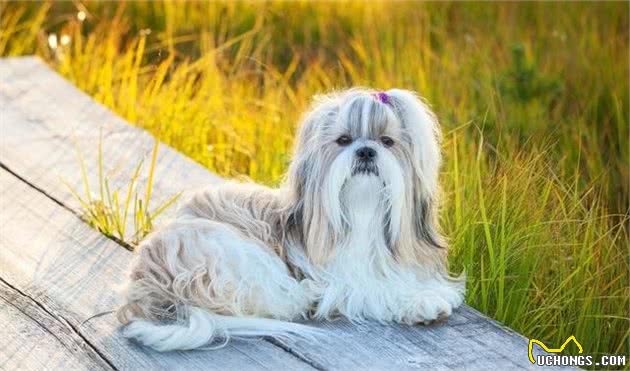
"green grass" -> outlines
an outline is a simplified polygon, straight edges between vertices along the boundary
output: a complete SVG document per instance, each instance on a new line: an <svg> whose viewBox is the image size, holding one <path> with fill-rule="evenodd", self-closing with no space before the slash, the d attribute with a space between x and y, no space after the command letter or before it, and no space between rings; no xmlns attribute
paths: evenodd
<svg viewBox="0 0 630 371"><path fill-rule="evenodd" d="M111 189L110 180L106 174L103 159L102 136L98 146L98 158L96 166L98 170L98 191L95 195L90 186L86 170L87 166L95 166L91 164L86 164L83 154L78 149L78 159L83 188L81 193L62 179L81 206L83 211L81 218L105 235L130 250L134 249L139 243L153 228L153 222L162 212L174 204L181 193L176 194L150 210L150 202L152 198L153 183L159 146L159 142L156 142L151 153L151 158L144 192L143 196L137 191L138 180L143 168L143 161L139 162L127 184L125 193L120 189Z"/></svg>
<svg viewBox="0 0 630 371"><path fill-rule="evenodd" d="M1 3L0 55L37 54L88 94L215 172L225 176L245 176L270 185L277 184L286 168L296 125L312 94L353 85L408 88L421 92L432 104L444 128L443 208L441 214L442 227L452 243L450 261L455 272L465 268L468 276L468 303L522 333L556 347L574 334L587 354L630 353L630 286L628 250L629 152L628 3L355 3L212 3L132 2L124 4L75 2L37 4ZM57 48L48 46L51 33L57 35ZM84 22L77 19L78 10L86 13Z"/></svg>

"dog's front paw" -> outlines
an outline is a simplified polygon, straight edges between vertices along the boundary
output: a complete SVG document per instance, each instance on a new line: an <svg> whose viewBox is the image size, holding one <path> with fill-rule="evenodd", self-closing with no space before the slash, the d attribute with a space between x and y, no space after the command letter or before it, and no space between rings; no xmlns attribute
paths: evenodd
<svg viewBox="0 0 630 371"><path fill-rule="evenodd" d="M439 296L432 292L422 292L414 301L413 309L403 320L404 323L415 325L416 324L423 324L427 325L433 323L446 320L452 313L453 307L451 304Z"/></svg>
<svg viewBox="0 0 630 371"><path fill-rule="evenodd" d="M403 320L403 322L411 324L422 324L427 325L445 321L452 313L454 309L460 306L463 302L463 291L457 287L446 284L437 284L430 288L420 291L415 297L413 304L413 308Z"/></svg>

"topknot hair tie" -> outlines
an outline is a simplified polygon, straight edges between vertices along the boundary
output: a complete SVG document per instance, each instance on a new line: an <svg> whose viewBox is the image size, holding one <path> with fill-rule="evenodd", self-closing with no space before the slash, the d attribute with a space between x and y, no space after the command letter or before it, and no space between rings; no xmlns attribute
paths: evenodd
<svg viewBox="0 0 630 371"><path fill-rule="evenodd" d="M387 93L383 92L373 93L374 98L384 104L389 104L390 102L390 98Z"/></svg>

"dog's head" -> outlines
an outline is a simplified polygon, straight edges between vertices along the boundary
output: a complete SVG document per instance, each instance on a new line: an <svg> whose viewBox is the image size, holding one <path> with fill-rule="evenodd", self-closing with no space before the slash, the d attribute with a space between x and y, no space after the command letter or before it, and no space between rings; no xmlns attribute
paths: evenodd
<svg viewBox="0 0 630 371"><path fill-rule="evenodd" d="M410 91L396 89L380 92L364 89L353 89L317 97L301 124L286 184L292 191L295 207L292 219L311 260L317 263L324 263L348 234L352 223L349 211L362 198L378 197L382 224L380 230L392 254L400 262L436 265L444 243L437 231L434 210L438 185L438 175L441 159L439 144L440 135L437 120L426 104Z"/></svg>

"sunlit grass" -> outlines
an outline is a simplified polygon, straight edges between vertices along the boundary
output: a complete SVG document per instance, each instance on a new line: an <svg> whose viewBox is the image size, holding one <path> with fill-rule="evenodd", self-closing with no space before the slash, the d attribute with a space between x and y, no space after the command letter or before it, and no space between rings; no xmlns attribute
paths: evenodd
<svg viewBox="0 0 630 371"><path fill-rule="evenodd" d="M81 217L89 224L105 235L115 240L130 250L134 249L138 244L153 228L153 222L164 211L175 203L180 194L176 194L152 209L150 207L159 143L156 142L152 151L149 167L147 171L147 180L145 185L144 194L137 189L139 177L143 168L143 161L139 162L127 183L126 192L122 189L111 189L110 180L106 173L103 157L102 137L98 146L98 157L97 164L87 164L82 153L78 149L78 160L83 188L81 192L64 182L81 206L83 211ZM98 192L93 192L88 175L87 166L97 167Z"/></svg>
<svg viewBox="0 0 630 371"><path fill-rule="evenodd" d="M456 272L465 267L468 278L468 303L520 332L550 344L559 344L574 334L588 353L628 353L630 335L627 213L628 209L628 3L512 3L508 4L388 3L212 3L131 2L122 7L109 3L1 4L0 55L38 54L54 68L100 102L217 173L226 176L246 176L269 185L277 184L286 168L297 121L313 94L357 84L386 89L394 86L417 90L433 104L444 129L443 208L441 214L443 228L451 243L451 265ZM58 38L54 49L48 44L51 33ZM87 16L82 22L77 15L80 11Z"/></svg>

